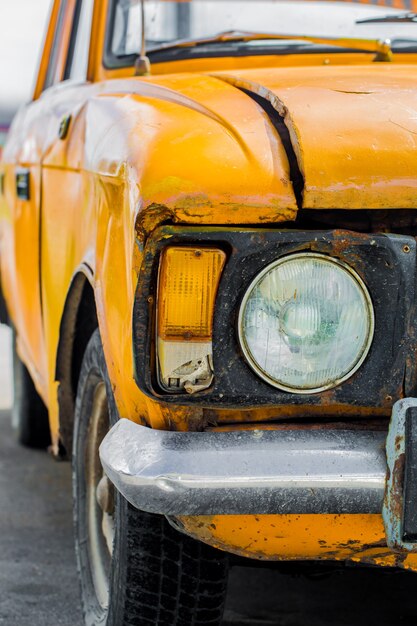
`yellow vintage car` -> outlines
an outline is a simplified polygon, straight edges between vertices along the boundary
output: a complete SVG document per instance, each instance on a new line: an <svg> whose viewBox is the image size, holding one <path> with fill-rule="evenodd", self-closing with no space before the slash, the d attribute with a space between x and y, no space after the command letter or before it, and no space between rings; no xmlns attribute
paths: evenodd
<svg viewBox="0 0 417 626"><path fill-rule="evenodd" d="M72 458L75 538L85 623L90 626L221 624L230 554L269 561L344 561L417 570L417 255L417 17L413 0L391 7L349 3L206 0L54 0L33 99L13 120L0 167L0 248L1 320L13 327L15 392L13 423L20 443L50 448L57 457Z"/></svg>

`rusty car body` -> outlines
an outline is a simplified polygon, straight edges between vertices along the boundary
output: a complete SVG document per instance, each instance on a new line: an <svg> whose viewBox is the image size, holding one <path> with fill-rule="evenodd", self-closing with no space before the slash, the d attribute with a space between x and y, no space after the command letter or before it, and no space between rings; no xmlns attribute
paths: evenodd
<svg viewBox="0 0 417 626"><path fill-rule="evenodd" d="M414 15L387 8L346 3L346 11L357 11L353 32L343 30L321 33L308 25L309 2L294 10L306 16L304 30L265 28L279 2L241 2L266 17L263 29L240 25L233 10L230 28L216 29L217 21L196 35L190 26L190 15L206 2L146 2L54 0L33 100L19 111L11 126L0 167L0 250L2 318L15 332L16 422L22 443L46 445L49 440L55 456L74 457L75 498L82 482L89 509L77 515L93 537L85 562L78 542L79 568L92 567L94 608L84 592L86 624L126 624L136 610L114 585L115 569L125 540L120 534L127 523L133 528L128 550L143 540L135 514L166 520L177 541L198 541L225 552L263 560L338 560L417 570L415 427L417 396L416 336L417 130L417 28ZM369 326L361 358L347 371L312 388L278 382L250 358L250 346L242 339L243 309L257 280L286 259L314 259L319 263L332 262L366 293ZM132 13L146 18L155 9L166 33L148 36L148 54L140 44L140 21L125 24L115 44L116 25ZM155 624L217 623L218 617L167 612L148 618ZM138 594L125 563L118 572L130 593ZM98 535L107 546L109 563L97 555ZM213 551L217 582L226 571ZM332 3L318 7L331 16ZM82 403L91 394L89 409Z"/></svg>

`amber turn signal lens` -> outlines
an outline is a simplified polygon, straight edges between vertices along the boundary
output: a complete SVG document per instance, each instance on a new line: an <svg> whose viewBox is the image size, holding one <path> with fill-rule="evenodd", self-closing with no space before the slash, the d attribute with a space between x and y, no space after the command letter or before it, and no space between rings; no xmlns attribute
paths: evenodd
<svg viewBox="0 0 417 626"><path fill-rule="evenodd" d="M158 336L164 340L187 341L211 341L214 309L216 295L220 278L226 259L225 253L219 249L203 248L170 247L164 250L160 267L158 305Z"/></svg>

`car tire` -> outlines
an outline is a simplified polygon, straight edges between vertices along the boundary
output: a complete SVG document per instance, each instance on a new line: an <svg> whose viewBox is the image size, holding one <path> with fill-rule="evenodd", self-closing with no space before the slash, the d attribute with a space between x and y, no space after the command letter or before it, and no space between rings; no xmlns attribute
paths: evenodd
<svg viewBox="0 0 417 626"><path fill-rule="evenodd" d="M16 336L13 330L12 352L13 372L13 390L12 425L17 441L22 445L35 448L47 448L51 443L48 412L42 400L37 391L27 368L18 355L16 347Z"/></svg>
<svg viewBox="0 0 417 626"><path fill-rule="evenodd" d="M222 617L227 584L228 558L226 554L180 533L172 527L164 516L151 514L137 510L118 493L104 475L98 455L98 447L108 428L117 421L118 416L108 376L99 332L95 331L87 347L82 364L76 400L72 463L73 467L74 519L77 562L81 583L82 604L86 626L187 626L220 625Z"/></svg>

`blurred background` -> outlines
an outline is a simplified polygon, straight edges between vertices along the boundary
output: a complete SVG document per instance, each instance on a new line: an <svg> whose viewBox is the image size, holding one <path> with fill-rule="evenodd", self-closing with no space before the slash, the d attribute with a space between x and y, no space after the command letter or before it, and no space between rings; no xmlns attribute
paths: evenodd
<svg viewBox="0 0 417 626"><path fill-rule="evenodd" d="M5 133L16 110L22 103L30 100L36 68L39 61L42 43L51 0L0 0L0 142L0 147L3 143Z"/></svg>
<svg viewBox="0 0 417 626"><path fill-rule="evenodd" d="M8 127L18 107L30 100L37 66L40 56L51 0L0 0L0 156ZM10 335L9 330L4 326L0 326L0 409L8 408L11 402L11 378Z"/></svg>

